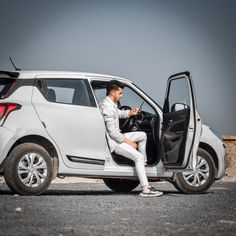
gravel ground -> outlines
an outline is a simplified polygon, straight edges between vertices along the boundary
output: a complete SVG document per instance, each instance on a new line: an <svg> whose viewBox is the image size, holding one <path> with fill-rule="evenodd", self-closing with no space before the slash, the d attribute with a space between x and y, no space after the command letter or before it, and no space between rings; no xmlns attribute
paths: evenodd
<svg viewBox="0 0 236 236"><path fill-rule="evenodd" d="M0 235L55 235L59 236L66 235L175 235L236 235L236 186L235 182L225 182L221 181L215 183L206 194L196 195L187 195L178 193L171 184L165 182L152 184L164 192L164 195L158 198L153 198L145 199L138 196L139 188L127 194L116 193L111 191L102 183L84 183L79 182L75 183L62 183L54 182L48 190L42 196L21 196L13 194L4 183L0 183L0 208L1 212L0 221Z"/></svg>

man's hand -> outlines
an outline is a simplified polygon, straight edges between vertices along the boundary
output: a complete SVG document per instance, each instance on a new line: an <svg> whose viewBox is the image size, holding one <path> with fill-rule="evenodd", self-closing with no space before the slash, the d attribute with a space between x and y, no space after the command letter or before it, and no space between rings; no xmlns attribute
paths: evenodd
<svg viewBox="0 0 236 236"><path fill-rule="evenodd" d="M141 111L141 109L139 108L133 108L133 109L129 111L128 115L130 116L134 116L139 114Z"/></svg>
<svg viewBox="0 0 236 236"><path fill-rule="evenodd" d="M134 142L126 138L125 139L123 142L128 144L134 148L135 149L137 149L138 146L137 143Z"/></svg>

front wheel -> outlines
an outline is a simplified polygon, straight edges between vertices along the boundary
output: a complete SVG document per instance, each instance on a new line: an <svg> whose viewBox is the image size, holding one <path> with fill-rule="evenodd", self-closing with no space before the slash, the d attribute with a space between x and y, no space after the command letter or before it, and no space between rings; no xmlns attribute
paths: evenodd
<svg viewBox="0 0 236 236"><path fill-rule="evenodd" d="M49 186L52 180L53 176L53 163L52 158L45 149L41 146L37 144L31 143L24 143L15 147L7 158L5 163L4 172L4 177L7 184L10 189L14 192L23 195L38 195L44 192Z"/></svg>
<svg viewBox="0 0 236 236"><path fill-rule="evenodd" d="M183 193L192 194L197 194L206 192L214 182L215 176L215 165L213 160L210 154L205 150L201 148L198 148L197 154L196 165L195 171L189 172L177 172L175 178L175 182L173 182L173 184L176 188L178 190Z"/></svg>
<svg viewBox="0 0 236 236"><path fill-rule="evenodd" d="M106 178L108 179L103 179L104 182L107 187L114 191L121 192L129 192L136 188L139 184L139 181L134 180L122 179L112 179Z"/></svg>

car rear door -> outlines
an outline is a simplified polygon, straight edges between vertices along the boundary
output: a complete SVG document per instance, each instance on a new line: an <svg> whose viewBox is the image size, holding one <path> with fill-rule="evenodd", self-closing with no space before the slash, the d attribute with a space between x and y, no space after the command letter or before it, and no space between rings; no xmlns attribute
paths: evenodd
<svg viewBox="0 0 236 236"><path fill-rule="evenodd" d="M191 76L189 72L184 72L170 76L167 82L167 86L166 93L163 110L163 121L161 141L160 149L160 153L163 164L166 166L167 170L193 170L196 155L199 144L201 132L202 125L200 117L197 110L195 93Z"/></svg>
<svg viewBox="0 0 236 236"><path fill-rule="evenodd" d="M104 122L99 110L96 104L89 84L87 80L88 79L68 77L68 75L44 75L36 77L35 85L32 98L32 102L45 129L58 146L62 154L67 165L71 167L85 168L86 164L90 168L94 165L101 168L104 164L106 156L106 144Z"/></svg>

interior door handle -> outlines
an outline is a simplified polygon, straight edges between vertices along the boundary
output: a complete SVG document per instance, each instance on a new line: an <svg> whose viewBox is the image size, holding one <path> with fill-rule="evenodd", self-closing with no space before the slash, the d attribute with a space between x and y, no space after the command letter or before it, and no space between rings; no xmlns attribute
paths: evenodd
<svg viewBox="0 0 236 236"><path fill-rule="evenodd" d="M182 136L183 132L179 131L181 132L175 132L177 133L173 132L168 132L164 133L164 136L167 140L172 141L173 141L180 138Z"/></svg>

